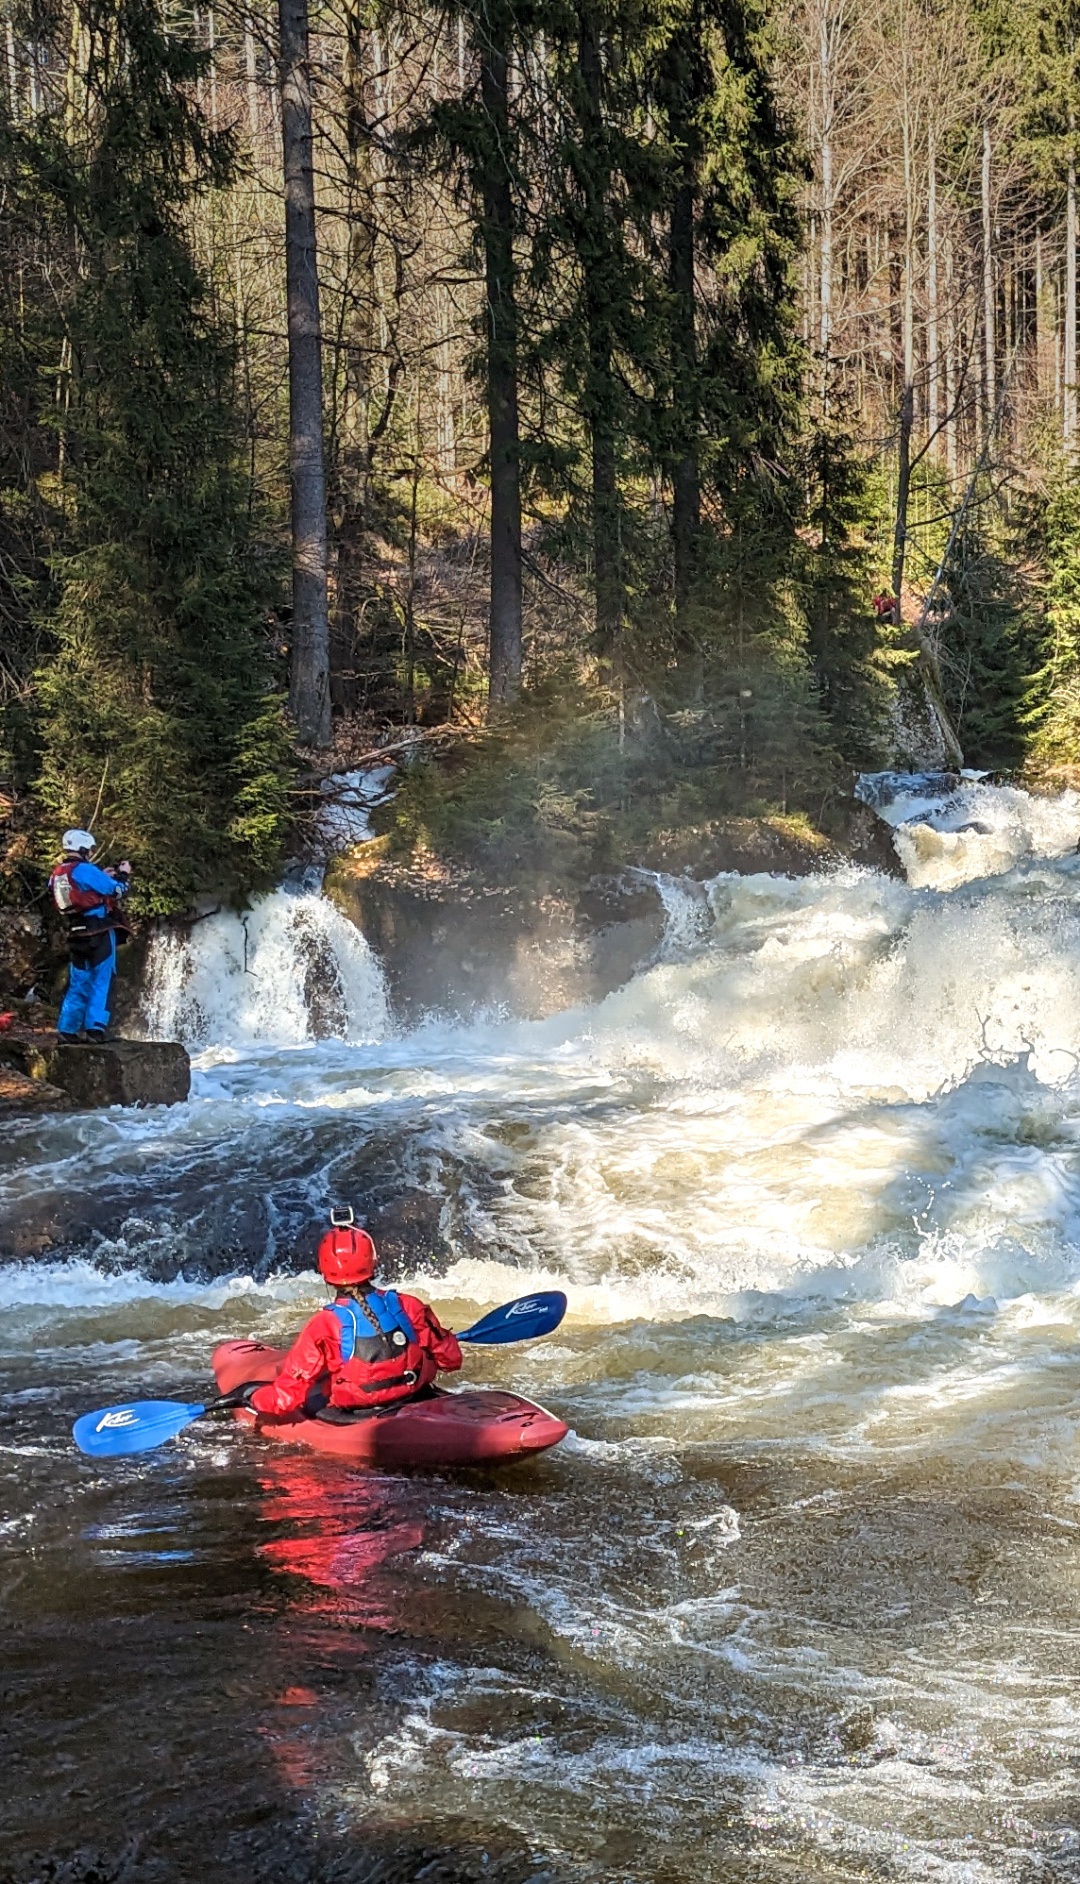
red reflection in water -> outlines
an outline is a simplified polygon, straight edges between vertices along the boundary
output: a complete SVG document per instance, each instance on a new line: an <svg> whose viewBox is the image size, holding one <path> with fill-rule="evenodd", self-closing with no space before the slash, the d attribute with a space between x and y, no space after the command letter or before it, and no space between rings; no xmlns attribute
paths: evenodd
<svg viewBox="0 0 1080 1884"><path fill-rule="evenodd" d="M273 1700L274 1711L262 1728L282 1781L302 1792L326 1779L324 1734L352 1729L356 1725L341 1685L349 1661L368 1654L363 1631L398 1632L412 1598L401 1573L403 1559L424 1545L426 1525L408 1511L420 1495L411 1481L365 1475L334 1460L285 1453L268 1460L260 1473L262 1524L281 1533L257 1545L256 1555L279 1572L303 1581L286 1623L291 1640L292 1681ZM333 1672L322 1691L316 1685L320 1664ZM297 1653L306 1659L302 1669L295 1666Z"/></svg>
<svg viewBox="0 0 1080 1884"><path fill-rule="evenodd" d="M402 1513L403 1504L415 1503L415 1490L409 1481L363 1475L336 1462L298 1455L272 1459L261 1475L263 1524L284 1527L285 1533L257 1546L257 1555L278 1569L301 1577L329 1594L306 1601L307 1610L356 1626L393 1630L400 1626L400 1594L390 1578L377 1574L389 1563L422 1547L426 1528L416 1517Z"/></svg>

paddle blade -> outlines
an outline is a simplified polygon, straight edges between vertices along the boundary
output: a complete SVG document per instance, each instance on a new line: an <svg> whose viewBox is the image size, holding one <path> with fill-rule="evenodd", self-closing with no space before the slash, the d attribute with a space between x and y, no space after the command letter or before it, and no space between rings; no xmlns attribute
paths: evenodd
<svg viewBox="0 0 1080 1884"><path fill-rule="evenodd" d="M171 1438L206 1410L203 1403L181 1403L169 1401L147 1401L98 1409L79 1418L73 1425L73 1437L80 1450L93 1457L107 1457L136 1453L154 1448Z"/></svg>
<svg viewBox="0 0 1080 1884"><path fill-rule="evenodd" d="M563 1319L568 1300L562 1291L549 1291L523 1297L492 1311L467 1330L458 1334L458 1341L484 1345L494 1345L538 1338L553 1331Z"/></svg>

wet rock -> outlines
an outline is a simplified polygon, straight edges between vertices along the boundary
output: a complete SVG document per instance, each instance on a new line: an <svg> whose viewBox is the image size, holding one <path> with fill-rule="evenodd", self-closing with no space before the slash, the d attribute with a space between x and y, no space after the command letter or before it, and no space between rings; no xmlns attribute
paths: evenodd
<svg viewBox="0 0 1080 1884"><path fill-rule="evenodd" d="M869 804L854 800L842 808L841 827L838 833L838 841L846 857L853 863L891 876L902 877L904 873L894 842L891 828L879 818Z"/></svg>
<svg viewBox="0 0 1080 1884"><path fill-rule="evenodd" d="M9 1120L18 1117L67 1110L72 1105L69 1095L58 1087L42 1079L34 1078L8 1065L0 1065L0 1119Z"/></svg>
<svg viewBox="0 0 1080 1884"><path fill-rule="evenodd" d="M637 860L644 868L706 881L722 873L808 875L839 861L841 852L804 820L777 816L768 818L721 818L656 834Z"/></svg>
<svg viewBox="0 0 1080 1884"><path fill-rule="evenodd" d="M381 1274L392 1277L421 1266L436 1274L444 1273L451 1253L441 1226L443 1200L427 1191L399 1191L385 1202L372 1204L366 1213L366 1225L378 1248Z"/></svg>
<svg viewBox="0 0 1080 1884"><path fill-rule="evenodd" d="M842 1751L849 1755L865 1752L874 1745L876 1734L876 1717L872 1706L865 1704L859 1706L839 1723L836 1732L837 1740Z"/></svg>
<svg viewBox="0 0 1080 1884"><path fill-rule="evenodd" d="M185 1102L190 1091L190 1060L181 1043L117 1040L99 1044L57 1045L47 1062L47 1079L62 1088L76 1108L91 1108L114 1105L167 1105Z"/></svg>
<svg viewBox="0 0 1080 1884"><path fill-rule="evenodd" d="M36 911L1 910L0 915L0 993L5 1001L12 997L24 994L40 977L42 969L43 925L40 914Z"/></svg>
<svg viewBox="0 0 1080 1884"><path fill-rule="evenodd" d="M381 963L394 1013L408 1024L435 1010L467 1017L483 1009L506 1009L525 1018L537 1018L606 996L655 956L665 929L661 898L643 873L596 879L576 897L489 884L468 873L423 872L362 855L334 860L325 889L342 913L359 926Z"/></svg>
<svg viewBox="0 0 1080 1884"><path fill-rule="evenodd" d="M644 922L651 926L662 925L664 913L662 900L654 874L642 868L628 867L614 873L593 876L577 899L576 910L579 920L600 931L614 924Z"/></svg>
<svg viewBox="0 0 1080 1884"><path fill-rule="evenodd" d="M49 1076L49 1064L56 1045L55 1036L51 1029L32 1030L22 1029L0 1037L0 1063L34 1081L47 1081Z"/></svg>
<svg viewBox="0 0 1080 1884"><path fill-rule="evenodd" d="M911 772L884 771L860 774L854 784L854 798L878 812L890 804L897 796L939 798L945 797L954 792L960 783L960 772L939 770Z"/></svg>

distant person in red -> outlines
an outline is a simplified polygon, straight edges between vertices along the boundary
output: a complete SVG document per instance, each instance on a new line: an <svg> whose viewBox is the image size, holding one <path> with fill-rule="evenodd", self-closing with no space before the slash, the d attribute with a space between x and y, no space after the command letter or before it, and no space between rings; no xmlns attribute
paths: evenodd
<svg viewBox="0 0 1080 1884"><path fill-rule="evenodd" d="M322 1401L323 1417L407 1400L427 1394L440 1370L453 1371L462 1367L462 1352L454 1334L442 1328L431 1308L415 1297L373 1287L377 1251L369 1235L351 1224L337 1224L321 1238L317 1264L324 1279L335 1289L335 1301L312 1317L290 1350L275 1381L244 1391L244 1402L258 1413L282 1416L303 1408L310 1394ZM319 1410L309 1403L308 1413Z"/></svg>

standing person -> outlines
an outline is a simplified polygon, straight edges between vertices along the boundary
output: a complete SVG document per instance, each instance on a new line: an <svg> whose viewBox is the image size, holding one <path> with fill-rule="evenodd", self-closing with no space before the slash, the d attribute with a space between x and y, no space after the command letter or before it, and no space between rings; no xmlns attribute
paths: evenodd
<svg viewBox="0 0 1080 1884"><path fill-rule="evenodd" d="M307 1405L306 1412L347 1419L350 1411L395 1403L427 1394L440 1370L455 1371L463 1364L457 1336L442 1328L430 1307L417 1298L373 1286L377 1251L369 1234L349 1223L337 1223L323 1236L318 1249L318 1268L335 1293L335 1300L310 1320L287 1355L274 1382L243 1389L243 1402L259 1413L282 1416L304 1408L313 1387L323 1406Z"/></svg>
<svg viewBox="0 0 1080 1884"><path fill-rule="evenodd" d="M132 865L125 859L113 873L102 870L90 860L97 843L91 833L77 828L66 831L63 838L64 858L50 876L49 885L56 905L67 920L69 936L69 982L58 1020L58 1039L65 1044L77 1044L82 1029L88 1041L105 1040L110 1016L109 996L116 958L117 904L128 891Z"/></svg>

